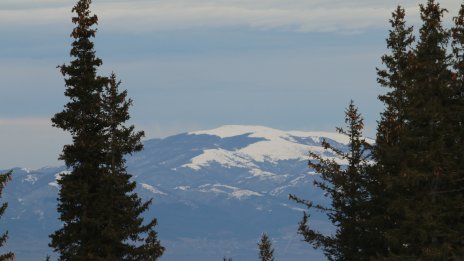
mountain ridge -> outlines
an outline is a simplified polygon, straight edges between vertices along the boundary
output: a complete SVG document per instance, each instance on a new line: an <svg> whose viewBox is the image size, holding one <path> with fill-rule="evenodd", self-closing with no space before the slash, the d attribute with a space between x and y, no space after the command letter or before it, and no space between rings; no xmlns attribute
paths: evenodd
<svg viewBox="0 0 464 261"><path fill-rule="evenodd" d="M323 150L320 142L325 139L336 147L346 150L348 140L343 135L326 132L284 131L261 126L226 125L215 129L184 133L159 139L144 140L145 150L127 157L128 170L137 184L137 192L145 199L154 198L154 203L145 217L157 217L159 224L158 229L160 238L168 250L160 261L180 260L187 257L194 261L220 260L224 255L241 260L257 260L256 243L261 233L266 232L273 238L276 251L276 258L287 260L306 260L311 257L315 260L324 260L322 254L301 241L296 232L303 209L287 199L289 194L296 194L323 204L327 202L323 194L311 185L319 176L307 167L308 149L329 158L338 159ZM56 181L69 171L63 166L31 170L16 168L13 173L13 180L5 188L4 200L9 202L9 208L0 223L10 231L9 247L17 253L17 260L34 260L41 259L52 250L47 248L48 235L60 226L56 209L56 200L59 187ZM318 228L329 233L333 230L324 217L316 212L313 216Z"/></svg>

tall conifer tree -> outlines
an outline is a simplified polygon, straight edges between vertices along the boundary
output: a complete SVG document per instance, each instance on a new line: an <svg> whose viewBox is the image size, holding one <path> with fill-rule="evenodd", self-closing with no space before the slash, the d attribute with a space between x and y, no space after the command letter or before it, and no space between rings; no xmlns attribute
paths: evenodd
<svg viewBox="0 0 464 261"><path fill-rule="evenodd" d="M404 110L408 101L406 93L412 82L411 75L412 74L411 63L414 58L414 54L412 50L412 45L414 42L413 27L407 27L405 19L405 10L399 5L393 13L390 22L392 28L387 39L387 46L391 53L382 57L382 61L385 65L386 69L377 69L378 77L378 81L380 85L389 89L387 93L379 96L379 99L384 103L386 107L385 111L381 114L381 119L378 126L376 140L377 148L374 153L375 158L377 153L383 156L376 160L379 166L386 169L382 171L396 172L401 163L398 159L401 152L398 148L399 141L405 120Z"/></svg>
<svg viewBox="0 0 464 261"><path fill-rule="evenodd" d="M4 189L7 182L11 180L11 175L12 171L8 171L8 172L0 174L0 198ZM15 255L11 252L8 252L4 254L0 254L0 261L5 261L14 260ZM6 232L0 235L0 247L4 246L8 238L8 231L6 231ZM8 203L4 202L0 207L0 217L2 217L4 213L8 206Z"/></svg>
<svg viewBox="0 0 464 261"><path fill-rule="evenodd" d="M447 52L449 40L449 31L442 27L443 16L447 11L434 1L430 0L420 7L423 24L420 29L418 42L415 51L415 55L412 87L408 95L409 103L406 109L406 126L401 145L403 150L407 152L404 166L401 170L401 176L394 184L399 184L398 188L405 188L406 195L398 203L405 205L404 212L405 219L392 235L401 239L399 247L400 255L407 257L430 259L440 259L452 256L449 247L448 236L454 233L453 228L446 221L449 208L453 208L448 196L441 194L441 190L446 189L453 163L453 157L450 153L453 146L453 134L449 133L450 123L449 116L453 113L450 109L451 95L450 81L451 77L450 66L450 58Z"/></svg>
<svg viewBox="0 0 464 261"><path fill-rule="evenodd" d="M79 0L72 10L76 15L72 20L76 25L70 37L74 38L70 55L74 58L69 65L59 66L65 79L66 90L65 94L70 99L62 112L56 114L52 119L54 126L70 132L73 140L72 144L64 146L60 159L64 160L71 173L62 177L59 181L60 187L58 209L63 227L52 234L50 246L60 254L59 260L103 260L107 261L120 260L156 260L165 250L158 242L154 229L156 218L145 224L140 215L148 208L150 201L144 203L133 191L136 185L130 180L131 175L126 172L124 156L142 149L141 138L144 132L135 132L133 126L127 127L123 125L129 118L128 110L132 102L126 98L127 91L119 92L115 74L109 78L98 76L96 71L103 61L95 56L94 45L91 40L96 32L97 16L90 13L91 0Z"/></svg>
<svg viewBox="0 0 464 261"><path fill-rule="evenodd" d="M381 57L386 69L377 69L379 85L388 88L388 92L378 97L385 105L386 109L381 115L381 119L378 124L375 149L373 151L373 158L376 163L374 167L370 169L370 174L375 181L369 189L372 197L371 214L368 225L377 232L377 255L382 256L386 255L392 245L387 242L395 241L395 236L386 240L386 231L394 228L402 217L402 211L394 206L390 208L385 208L389 203L396 200L401 203L402 196L396 193L392 186L387 187L387 183L399 177L400 170L405 163L404 151L401 147L402 143L401 137L404 133L406 118L405 111L409 100L407 95L413 81L412 75L413 71L412 61L416 58L412 48L415 41L413 34L413 27L406 26L405 11L400 5L392 14L391 27L387 41L387 47L391 52Z"/></svg>
<svg viewBox="0 0 464 261"><path fill-rule="evenodd" d="M325 159L316 153L310 152L309 167L321 174L321 180L313 183L318 187L322 189L331 200L331 206L324 206L290 195L290 199L305 205L306 207L324 212L336 228L336 233L332 235L325 235L310 226L310 215L305 212L299 227L299 233L303 236L305 241L312 244L314 248L322 248L328 260L367 260L374 255L376 250L370 241L370 232L366 222L369 215L369 207L370 201L369 188L371 181L367 171L369 167L369 152L370 146L362 137L363 119L352 101L345 113L345 120L348 130L337 128L337 131L349 137L349 152L344 152L332 146L324 140L322 144L324 148L332 152L342 159L346 161L347 166L343 166L333 159Z"/></svg>
<svg viewBox="0 0 464 261"><path fill-rule="evenodd" d="M263 233L261 237L259 244L258 242L259 251L259 255L260 261L274 261L274 250L272 246L272 244L267 234Z"/></svg>
<svg viewBox="0 0 464 261"><path fill-rule="evenodd" d="M381 227L385 235L387 252L382 254L379 259L388 260L456 260L462 251L462 231L456 231L454 224L463 223L456 216L460 210L456 209L455 193L450 193L458 170L457 165L462 159L457 158L463 152L453 153L458 145L456 138L463 129L458 127L455 115L453 97L455 93L452 82L453 76L451 70L450 57L447 53L449 31L443 28L442 23L443 16L446 10L433 0L429 0L426 5L420 5L422 24L420 31L417 46L395 58L396 64L400 64L401 56L407 62L400 74L395 66L383 59L389 73L379 72L379 83L393 89L385 97L393 99L380 98L386 103L386 110L379 125L377 140L374 155L377 162L377 176L384 189L381 193L377 193L375 197L384 199L379 201L385 206L386 226ZM403 45L409 46L411 42L405 39L410 39L390 36L389 41L403 40ZM397 112L398 120L389 121L389 116L393 110ZM461 250L455 246L455 241L461 241ZM401 84L394 84L395 77L399 77ZM395 51L392 45L388 45L394 55Z"/></svg>
<svg viewBox="0 0 464 261"><path fill-rule="evenodd" d="M452 95L453 104L452 111L453 119L452 130L455 140L455 146L452 151L455 171L453 171L449 188L444 193L454 196L453 200L454 204L454 217L457 221L455 226L457 233L454 234L458 236L453 240L452 247L457 253L460 249L460 257L464 257L464 239L462 238L464 234L464 210L464 127L464 41L464 4L462 4L458 14L454 19L455 25L452 30L452 41L454 61L454 73L452 76L453 97Z"/></svg>

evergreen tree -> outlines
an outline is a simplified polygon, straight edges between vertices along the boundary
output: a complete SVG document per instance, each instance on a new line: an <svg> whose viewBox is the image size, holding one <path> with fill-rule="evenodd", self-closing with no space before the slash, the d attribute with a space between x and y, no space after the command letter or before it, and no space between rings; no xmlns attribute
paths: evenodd
<svg viewBox="0 0 464 261"><path fill-rule="evenodd" d="M12 171L8 171L8 172L0 174L0 198L4 189L7 182L11 180L11 175ZM4 254L0 254L0 261L14 260L15 255L11 252L8 252ZM7 231L1 235L0 236L0 247L4 246L5 243L8 238L8 231ZM8 206L8 203L4 202L0 207L0 217L3 216L3 215L6 210Z"/></svg>
<svg viewBox="0 0 464 261"><path fill-rule="evenodd" d="M134 191L136 184L130 180L131 175L126 172L124 156L142 149L141 139L144 132L134 132L134 126L127 127L123 124L129 119L128 109L133 101L126 98L127 92L118 90L119 83L114 74L109 78L97 76L97 69L103 62L96 56L91 38L95 37L96 29L93 28L98 22L97 15L91 15L89 8L92 0L79 0L72 10L76 15L72 20L76 25L71 35L74 40L70 54L74 58L69 65L59 66L65 79L66 90L65 94L70 99L62 112L56 114L52 119L54 126L70 132L73 140L72 144L64 146L60 159L64 160L71 173L62 177L59 181L60 187L58 209L63 227L52 234L50 246L60 254L59 260L112 260L156 260L165 250L159 243L154 227L156 223L156 218L145 224L141 214L148 209L151 201L143 202Z"/></svg>
<svg viewBox="0 0 464 261"><path fill-rule="evenodd" d="M274 249L272 248L272 244L267 234L263 233L261 237L259 244L258 242L259 252L259 257L261 261L274 261L274 255L273 257Z"/></svg>
<svg viewBox="0 0 464 261"><path fill-rule="evenodd" d="M386 240L385 231L393 229L401 218L401 211L396 208L385 208L389 203L396 200L401 201L402 196L386 185L390 180L399 176L399 172L406 160L402 146L401 138L406 120L405 109L409 101L407 94L412 85L413 63L415 56L412 45L414 44L413 27L406 27L405 11L400 5L392 14L391 27L387 44L390 54L382 56L382 61L386 68L381 70L377 68L378 81L381 86L389 89L387 93L380 95L379 99L385 104L386 109L381 115L381 119L378 124L375 149L372 151L373 159L376 163L369 171L373 181L370 187L371 201L371 213L368 226L377 234L371 239L376 243L377 255L384 257L391 247L387 242L394 241L394 237Z"/></svg>
<svg viewBox="0 0 464 261"><path fill-rule="evenodd" d="M417 45L410 51L411 37L403 38L390 36L390 40L409 47L394 59L395 63L384 62L390 73L379 72L379 83L393 89L383 100L387 106L379 126L374 156L378 180L383 189L373 197L385 207L386 226L381 227L385 237L387 253L381 253L379 260L456 260L462 258L462 208L457 207L460 203L457 188L462 170L459 166L462 159L462 142L458 141L462 128L461 121L457 120L456 114L463 115L455 110L458 98L452 81L454 77L451 71L450 56L446 53L449 42L449 31L443 28L442 23L443 16L446 10L433 0L429 0L426 5L420 5L422 24ZM397 70L402 61L406 61L401 71ZM397 117L388 117L395 111ZM389 45L393 54L398 52ZM399 84L391 79L400 79Z"/></svg>
<svg viewBox="0 0 464 261"><path fill-rule="evenodd" d="M438 192L446 187L449 163L453 156L449 154L447 144L451 144L453 137L447 135L449 124L449 104L451 95L449 86L451 75L449 68L449 57L447 53L449 34L442 26L442 19L446 10L441 8L439 4L429 0L427 4L420 6L423 24L420 30L420 37L415 50L415 58L413 62L413 83L407 95L409 101L405 111L407 119L399 148L406 152L403 158L404 162L399 174L390 183L398 195L403 195L396 201L392 201L393 207L399 209L402 213L403 219L398 221L398 227L388 232L389 238L395 239L392 245L392 250L397 250L400 258L412 258L439 259L451 256L445 238L454 233L449 225L444 223L445 215L450 206L445 197Z"/></svg>
<svg viewBox="0 0 464 261"><path fill-rule="evenodd" d="M331 206L324 206L290 195L290 199L302 204L308 208L324 212L336 228L336 233L332 235L325 235L310 226L310 215L305 212L298 231L304 237L304 241L312 244L314 248L322 248L328 260L367 260L374 255L376 250L371 247L369 232L366 222L369 215L369 207L370 201L369 188L371 181L367 171L369 167L369 150L370 146L362 137L363 119L352 101L347 109L345 120L348 130L337 128L337 131L349 137L349 152L343 152L324 140L322 144L325 149L331 151L346 162L347 166L340 165L335 159L326 159L316 153L310 152L309 167L321 174L320 180L314 182L315 186L320 187L331 200Z"/></svg>
<svg viewBox="0 0 464 261"><path fill-rule="evenodd" d="M152 227L148 232L148 234L145 240L145 244L144 244L141 252L142 252L140 260L143 261L155 261L160 257L162 256L165 250L165 249L160 243L160 242L157 237L157 233Z"/></svg>
<svg viewBox="0 0 464 261"><path fill-rule="evenodd" d="M127 237L133 240L145 243L131 251L122 249L127 252L133 252L135 260L150 261L154 261L163 254L164 249L157 238L157 233L153 229L157 223L156 219L152 219L147 225L143 225L143 220L139 215L147 210L151 200L142 204L140 199L133 191L136 185L134 181L130 181L131 175L126 172L124 155L130 154L135 151L140 151L143 147L141 140L144 134L143 132L135 132L133 125L127 127L121 124L130 119L128 111L132 104L132 100L127 98L127 91L119 92L119 88L120 82L116 80L116 75L113 73L110 77L109 84L105 86L102 96L102 104L103 118L109 121L108 127L105 133L107 143L106 148L108 149L106 163L108 174L108 185L106 195L120 204L126 206L122 212L119 212L108 217L109 222L116 226L108 227L107 235L113 235L118 232L122 235L115 238L115 244L121 241L121 236ZM116 224L128 226L126 231L120 230ZM142 233L147 235L145 239L138 236Z"/></svg>
<svg viewBox="0 0 464 261"><path fill-rule="evenodd" d="M391 28L387 42L387 46L390 50L391 54L382 56L382 61L386 68L382 70L377 69L378 77L378 81L380 85L390 89L387 93L378 97L385 104L386 109L381 115L381 119L378 125L376 141L377 146L373 157L378 153L383 155L382 162L378 162L381 159L377 159L378 165L388 169L382 171L395 171L400 164L398 155L402 152L398 150L399 137L405 121L404 109L408 101L406 93L412 82L411 75L412 74L411 63L414 58L414 54L412 50L412 45L415 40L413 34L413 27L407 27L405 19L405 10L399 5L396 10L392 13L392 19L390 20Z"/></svg>
<svg viewBox="0 0 464 261"><path fill-rule="evenodd" d="M454 220L450 220L450 224L455 222L455 231L454 235L459 237L454 238L452 246L454 252L459 252L460 257L464 256L464 241L461 237L464 233L464 208L464 133L463 129L464 123L464 4L462 4L458 14L454 19L455 25L452 31L452 39L454 62L454 73L452 76L452 85L453 89L452 94L453 107L451 109L453 117L452 120L453 122L451 130L455 139L454 148L452 151L454 166L454 170L449 174L453 174L449 188L444 193L454 196L453 201L455 204L453 208Z"/></svg>

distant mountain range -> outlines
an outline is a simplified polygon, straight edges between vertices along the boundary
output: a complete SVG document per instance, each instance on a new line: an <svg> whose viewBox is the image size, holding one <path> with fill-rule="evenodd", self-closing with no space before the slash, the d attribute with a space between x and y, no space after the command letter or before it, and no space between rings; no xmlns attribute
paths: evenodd
<svg viewBox="0 0 464 261"><path fill-rule="evenodd" d="M137 183L137 192L145 199L154 198L154 203L145 215L149 217L155 216L159 223L157 229L160 238L167 250L161 261L183 260L204 261L222 260L223 256L232 257L234 261L258 260L257 243L262 232L268 233L274 243L276 260L325 260L320 251L313 250L297 233L297 226L302 216L303 207L287 200L290 193L322 203L328 202L321 191L313 187L312 182L319 176L307 167L308 151L316 152L328 158L334 158L333 154L327 152L320 146L323 138L339 149L346 150L348 138L340 134L324 132L283 131L260 126L244 126L230 125L211 130L180 134L162 139L152 139L144 142L145 150L127 158L128 169ZM14 169L13 179L7 186L3 197L9 204L6 214L0 221L1 227L9 230L10 237L7 248L16 251L17 261L42 260L52 251L47 246L50 234L60 226L56 209L58 187L56 180L67 171L64 167L47 167L36 170ZM329 234L332 228L321 214L314 213L314 226Z"/></svg>

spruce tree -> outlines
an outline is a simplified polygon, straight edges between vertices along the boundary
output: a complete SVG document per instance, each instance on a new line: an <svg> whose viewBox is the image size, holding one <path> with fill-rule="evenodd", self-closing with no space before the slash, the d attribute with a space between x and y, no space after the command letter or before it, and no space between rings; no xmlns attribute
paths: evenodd
<svg viewBox="0 0 464 261"><path fill-rule="evenodd" d="M142 247L140 256L139 260L144 261L155 261L160 257L162 256L165 250L165 249L160 243L160 242L157 237L157 232L152 228L150 228L147 234L147 236L145 240L145 243Z"/></svg>
<svg viewBox="0 0 464 261"><path fill-rule="evenodd" d="M325 149L330 151L346 162L346 166L340 164L334 159L327 159L310 151L309 167L320 173L320 180L315 181L314 185L322 189L331 201L331 206L324 206L290 195L290 199L302 204L309 209L324 212L336 228L335 235L326 235L316 230L310 226L310 214L305 212L299 226L298 233L302 235L305 241L311 244L315 248L321 248L328 260L367 260L376 253L376 249L371 246L369 229L366 225L369 214L370 195L369 190L371 181L368 174L369 164L369 152L370 146L362 137L363 119L352 101L345 113L345 120L348 129L337 128L337 131L349 137L349 152L343 152L324 140L322 144Z"/></svg>
<svg viewBox="0 0 464 261"><path fill-rule="evenodd" d="M386 260L457 260L462 258L462 209L456 206L459 193L456 186L460 182L459 173L463 171L458 166L462 160L462 142L459 142L459 136L462 131L462 121L457 120L456 115L462 115L456 110L456 88L453 87L450 57L447 53L450 34L442 25L442 20L446 10L433 0L429 0L426 5L420 5L422 24L417 45L394 59L397 65L403 60L407 62L399 74L396 67L384 61L390 74L379 73L379 82L393 90L386 95L394 99L383 99L386 105L386 110L379 125L374 155L378 180L384 190L374 196L384 207L385 222L381 228L385 238L387 252L380 254L379 259ZM403 38L402 45L409 46L411 42L406 40L412 38ZM392 120L388 117L393 110L398 116ZM400 85L390 80L396 77L400 80ZM400 37L389 39L401 44ZM394 54L395 49L389 46Z"/></svg>
<svg viewBox="0 0 464 261"><path fill-rule="evenodd" d="M107 143L106 160L105 165L107 169L106 173L107 183L106 192L104 192L108 199L116 201L121 209L114 214L114 206L108 213L107 222L111 224L105 231L108 240L114 240L114 245L120 244L121 257L125 253L131 256L130 260L154 261L163 254L164 250L157 238L157 233L153 230L157 223L156 219L152 219L147 225L143 225L143 219L139 215L147 210L152 200L142 203L138 195L133 192L136 186L135 182L130 181L131 175L127 173L126 169L124 156L136 151L140 151L143 147L141 140L144 134L143 132L135 132L133 125L127 127L122 124L130 119L128 111L132 103L132 99L127 99L127 91L119 91L120 82L118 82L114 73L110 76L109 84L105 86L102 96L102 106L103 118L108 120L108 126L105 133ZM123 242L128 239L144 243L136 247ZM145 238L138 236L143 233L147 235Z"/></svg>
<svg viewBox="0 0 464 261"><path fill-rule="evenodd" d="M259 252L259 257L261 261L274 261L274 255L273 257L274 252L274 248L273 250L272 244L267 234L263 233L261 237L259 244L258 242Z"/></svg>
<svg viewBox="0 0 464 261"><path fill-rule="evenodd" d="M70 99L63 111L56 114L52 119L53 125L71 133L74 143L64 146L60 159L64 160L71 173L63 176L59 181L60 187L58 209L63 226L52 234L50 246L59 254L59 260L156 260L165 250L158 242L154 229L156 218L145 224L141 215L149 206L152 201L144 202L134 192L136 184L130 180L131 175L126 172L124 156L143 149L140 139L143 137L143 132L134 132L134 126L127 127L123 124L129 119L128 109L133 101L126 98L127 91L119 92L115 74L110 77L97 76L97 70L103 61L95 56L94 45L91 40L95 35L98 18L89 11L91 0L79 0L72 10L76 15L72 20L76 25L70 36L74 39L70 55L75 58L67 65L59 66L65 79L66 90L65 95Z"/></svg>
<svg viewBox="0 0 464 261"><path fill-rule="evenodd" d="M453 105L451 109L453 117L452 120L453 122L451 130L455 139L453 153L454 170L449 174L453 174L450 184L447 190L443 192L453 196L454 207L453 216L457 222L449 221L457 224L455 227L457 233L453 234L458 236L453 240L452 247L456 253L460 250L460 257L464 256L464 240L461 239L464 232L464 222L461 222L464 218L464 133L463 129L464 123L464 4L462 4L458 14L454 19L455 25L452 29L452 37L454 74L452 76L452 97Z"/></svg>
<svg viewBox="0 0 464 261"><path fill-rule="evenodd" d="M405 128L406 116L405 110L409 101L407 95L412 84L413 62L415 58L413 47L415 40L413 33L413 27L406 26L406 13L402 7L398 6L392 14L391 27L387 41L387 47L391 53L382 56L382 61L386 68L377 70L379 84L383 87L388 88L387 92L379 97L386 107L378 124L375 148L372 152L375 166L368 171L373 181L370 187L371 201L371 214L368 225L376 234L372 239L377 245L377 255L384 256L392 246L387 242L396 241L394 236L387 240L385 231L393 229L401 218L402 212L397 208L385 208L389 203L396 200L401 203L402 196L386 184L399 176L399 171L406 161L401 138Z"/></svg>
<svg viewBox="0 0 464 261"><path fill-rule="evenodd" d="M398 220L398 227L388 232L389 238L395 238L393 249L398 249L398 257L405 258L440 259L452 256L448 248L447 237L453 233L453 228L446 224L448 209L453 207L447 201L447 197L439 192L447 186L450 165L453 155L449 154L447 144L452 144L453 137L448 133L450 111L448 111L451 94L449 86L451 76L448 52L449 31L442 27L442 18L447 9L443 9L435 1L429 0L427 4L420 5L421 17L423 24L420 29L418 42L415 51L415 58L412 62L413 68L413 82L407 93L408 104L405 109L406 123L399 147L406 153L403 158L404 162L399 175L390 183L399 193L398 201L393 201L393 208L398 208L402 213L403 220Z"/></svg>
<svg viewBox="0 0 464 261"><path fill-rule="evenodd" d="M391 53L387 55L382 56L382 61L386 68L381 70L377 69L379 84L383 87L389 88L388 92L379 96L379 100L383 102L386 107L385 111L381 114L381 119L378 125L376 141L377 147L374 156L375 158L376 153L381 153L384 157L377 164L390 169L397 169L400 164L398 160L400 152L396 146L399 142L399 137L405 120L404 109L408 101L406 93L412 82L411 75L412 71L411 66L411 62L414 58L414 54L412 50L412 45L415 40L413 34L413 27L407 27L405 19L405 10L400 5L393 13L390 22L392 28L387 39L387 46ZM392 156L389 158L385 157Z"/></svg>
<svg viewBox="0 0 464 261"><path fill-rule="evenodd" d="M11 177L12 171L8 171L8 172L0 174L0 198L4 189L7 182L11 180ZM15 255L11 252L8 252L4 254L0 254L0 261L3 261L14 260ZM4 246L8 238L8 231L6 231L6 232L0 235L0 247ZM0 207L0 217L2 217L6 210L8 206L8 203L4 202Z"/></svg>

